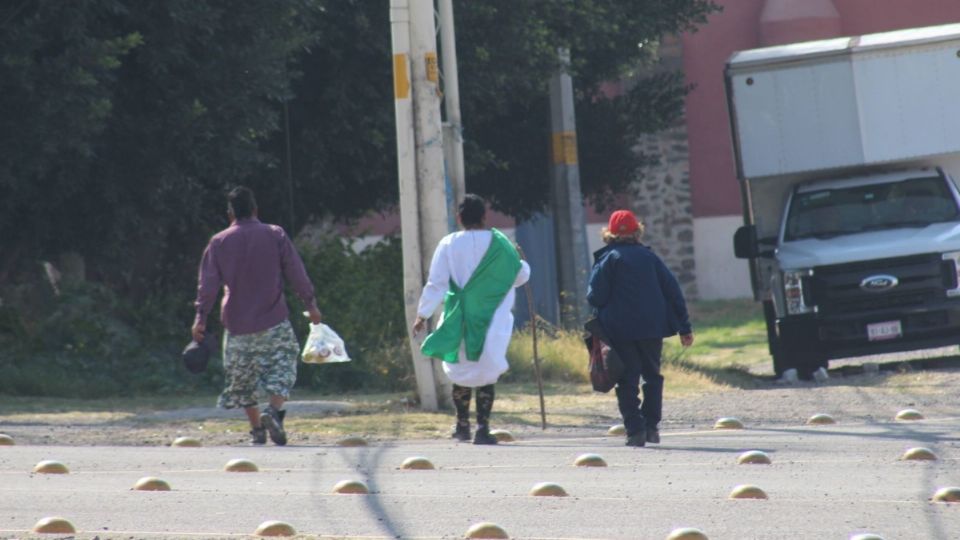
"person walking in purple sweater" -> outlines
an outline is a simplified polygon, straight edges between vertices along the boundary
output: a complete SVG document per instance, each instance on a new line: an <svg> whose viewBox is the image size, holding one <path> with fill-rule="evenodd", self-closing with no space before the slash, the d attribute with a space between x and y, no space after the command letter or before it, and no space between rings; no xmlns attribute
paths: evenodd
<svg viewBox="0 0 960 540"><path fill-rule="evenodd" d="M280 226L260 223L254 194L251 189L240 186L228 193L228 214L230 226L211 237L200 263L195 318L192 330L193 339L199 343L204 339L207 318L222 287L221 320L224 327L223 356L225 387L218 400L218 406L229 409L244 407L251 426L253 444L265 444L267 435L276 445L286 445L287 437L283 424L286 412L284 406L296 379L299 346L288 318L289 311L284 298L284 284L289 283L307 309L311 323L320 324L322 316L316 304L314 290L301 259L289 237ZM266 394L270 402L261 413L257 393Z"/></svg>

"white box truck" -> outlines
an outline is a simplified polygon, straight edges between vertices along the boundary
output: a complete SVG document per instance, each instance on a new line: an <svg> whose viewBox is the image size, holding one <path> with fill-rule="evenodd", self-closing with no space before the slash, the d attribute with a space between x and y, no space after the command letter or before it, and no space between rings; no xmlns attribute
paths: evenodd
<svg viewBox="0 0 960 540"><path fill-rule="evenodd" d="M755 299L764 303L770 349L777 375L794 368L802 378L823 374L829 360L960 344L960 197L954 178L960 178L960 23L735 52L726 65L725 74L733 140L744 211L744 225L734 234L735 255L749 260Z"/></svg>

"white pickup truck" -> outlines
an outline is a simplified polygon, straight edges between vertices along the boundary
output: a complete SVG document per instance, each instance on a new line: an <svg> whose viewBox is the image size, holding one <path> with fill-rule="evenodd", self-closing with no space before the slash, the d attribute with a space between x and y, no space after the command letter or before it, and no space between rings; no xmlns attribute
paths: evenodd
<svg viewBox="0 0 960 540"><path fill-rule="evenodd" d="M830 359L960 344L960 194L951 173L960 174L960 24L956 24L742 51L731 56L726 69L727 93L744 210L744 224L734 236L735 256L749 259L755 299L764 303L770 349L777 375L794 368L805 379L828 365Z"/></svg>

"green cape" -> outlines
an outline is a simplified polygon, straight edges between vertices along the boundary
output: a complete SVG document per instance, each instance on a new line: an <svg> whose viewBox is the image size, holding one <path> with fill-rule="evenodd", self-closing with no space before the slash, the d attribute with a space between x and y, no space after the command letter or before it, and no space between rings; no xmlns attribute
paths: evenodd
<svg viewBox="0 0 960 540"><path fill-rule="evenodd" d="M482 353L487 331L497 308L512 288L521 266L520 256L512 243L501 231L491 228L492 238L489 248L464 287L459 289L451 278L444 302L444 312L438 327L423 342L421 350L426 356L457 364L460 345L464 340L467 360L477 361Z"/></svg>

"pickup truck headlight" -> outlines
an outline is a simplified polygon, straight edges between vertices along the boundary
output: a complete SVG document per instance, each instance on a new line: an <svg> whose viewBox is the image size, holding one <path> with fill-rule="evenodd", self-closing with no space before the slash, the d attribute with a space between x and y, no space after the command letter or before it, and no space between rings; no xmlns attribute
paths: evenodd
<svg viewBox="0 0 960 540"><path fill-rule="evenodd" d="M813 269L800 269L802 270L783 271L783 278L785 302L788 315L794 315L812 313L817 311L816 305L807 305L804 288L809 285L806 280L813 275Z"/></svg>
<svg viewBox="0 0 960 540"><path fill-rule="evenodd" d="M942 253L942 258L948 265L944 271L946 272L945 278L947 285L946 293L947 297L955 297L960 296L960 251Z"/></svg>

